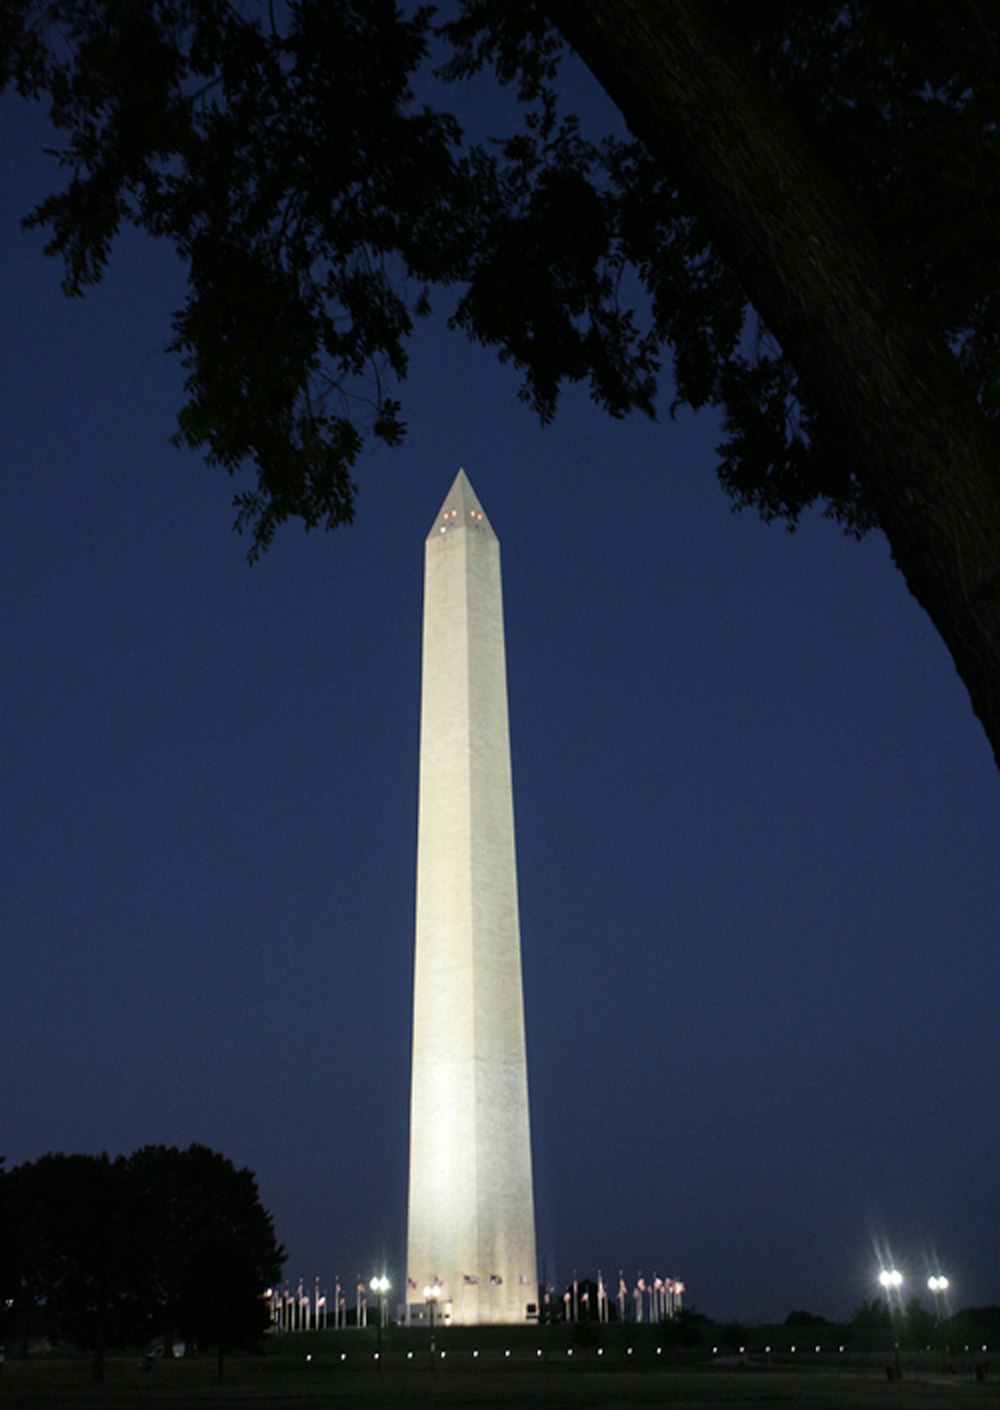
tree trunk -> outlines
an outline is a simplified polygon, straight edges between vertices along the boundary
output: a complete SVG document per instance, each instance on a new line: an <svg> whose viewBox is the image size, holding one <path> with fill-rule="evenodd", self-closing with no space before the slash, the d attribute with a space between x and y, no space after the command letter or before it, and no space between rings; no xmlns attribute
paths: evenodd
<svg viewBox="0 0 1000 1410"><path fill-rule="evenodd" d="M91 1382L102 1383L104 1379L107 1336L108 1305L107 1280L103 1270L98 1274L94 1342L91 1364Z"/></svg>
<svg viewBox="0 0 1000 1410"><path fill-rule="evenodd" d="M35 1304L31 1303L29 1307L22 1307L19 1325L19 1360L29 1360L31 1327L30 1320L30 1312L34 1310Z"/></svg>
<svg viewBox="0 0 1000 1410"><path fill-rule="evenodd" d="M947 645L1000 762L1000 437L962 381L957 365L903 287L847 193L825 166L750 57L733 39L714 0L539 0L542 8L593 72L630 125L690 201L745 287L747 295L792 362L816 410L842 431L844 451L887 536L895 562Z"/></svg>

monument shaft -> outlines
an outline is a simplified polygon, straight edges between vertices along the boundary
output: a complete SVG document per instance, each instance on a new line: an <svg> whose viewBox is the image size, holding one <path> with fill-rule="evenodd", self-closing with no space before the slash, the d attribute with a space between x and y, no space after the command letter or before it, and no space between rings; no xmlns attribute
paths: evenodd
<svg viewBox="0 0 1000 1410"><path fill-rule="evenodd" d="M460 471L426 541L408 1226L408 1302L423 1302L425 1288L440 1286L437 1317L463 1323L522 1322L537 1297L534 1223L499 544L464 473Z"/></svg>

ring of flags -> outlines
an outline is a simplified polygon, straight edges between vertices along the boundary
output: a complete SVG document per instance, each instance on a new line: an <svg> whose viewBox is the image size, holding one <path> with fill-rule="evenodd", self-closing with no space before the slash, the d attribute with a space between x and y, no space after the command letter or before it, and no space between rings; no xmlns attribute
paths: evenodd
<svg viewBox="0 0 1000 1410"><path fill-rule="evenodd" d="M280 1332L338 1329L347 1326L346 1298L338 1276L335 1282L331 1306L326 1290L320 1291L320 1280L316 1276L311 1293L300 1278L294 1289L288 1284L267 1291L273 1329ZM683 1309L684 1282L678 1278L662 1277L656 1274L649 1281L640 1272L631 1288L620 1269L615 1299L618 1322L656 1323L675 1318ZM575 1271L571 1286L562 1294L563 1316L568 1322L591 1317L589 1286L582 1287ZM600 1269L596 1284L596 1309L598 1321L609 1321L611 1299ZM360 1276L356 1285L355 1326L367 1327L367 1289ZM550 1284L543 1290L543 1303L550 1309L557 1290ZM478 1286L481 1280L478 1274L465 1273L462 1277L462 1286ZM490 1289L502 1286L503 1277L491 1272L487 1280ZM519 1286L530 1287L531 1281L527 1274L519 1274ZM408 1288L415 1291L416 1285L412 1278L407 1280Z"/></svg>

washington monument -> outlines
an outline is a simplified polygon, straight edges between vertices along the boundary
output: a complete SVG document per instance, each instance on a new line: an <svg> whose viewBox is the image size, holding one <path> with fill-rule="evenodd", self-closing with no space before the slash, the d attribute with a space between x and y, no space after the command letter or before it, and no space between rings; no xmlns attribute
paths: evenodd
<svg viewBox="0 0 1000 1410"><path fill-rule="evenodd" d="M437 1319L467 1324L523 1322L538 1300L499 544L465 473L460 470L425 542L425 567L407 1267L409 1304L431 1302Z"/></svg>

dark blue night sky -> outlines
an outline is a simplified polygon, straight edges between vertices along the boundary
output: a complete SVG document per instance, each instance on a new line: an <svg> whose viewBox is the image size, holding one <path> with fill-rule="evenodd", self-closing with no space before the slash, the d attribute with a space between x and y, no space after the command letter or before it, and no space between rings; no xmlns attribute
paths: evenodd
<svg viewBox="0 0 1000 1410"><path fill-rule="evenodd" d="M16 221L51 185L39 122L9 99L2 107L2 590L3 1002L2 1151L12 1165L51 1150L129 1151L146 1142L206 1143L254 1169L289 1256L288 1277L350 1282L385 1262L398 1285L403 1276L423 540L459 465L464 465L502 542L539 1242L548 1277L677 1274L697 1308L716 1317L781 1318L793 1307L841 1318L872 1293L880 1253L916 1279L945 1270L958 1307L1000 1301L998 1062L1000 785L987 744L945 650L874 534L858 546L817 516L793 534L732 512L712 473L717 428L710 416L612 423L573 393L547 430L517 400L514 374L435 323L422 330L403 404L412 430L403 448L364 459L356 525L328 536L287 529L256 568L230 527L232 483L169 445L182 374L164 350L181 274L170 252L127 237L104 286L80 302L61 296L58 269Z"/></svg>

